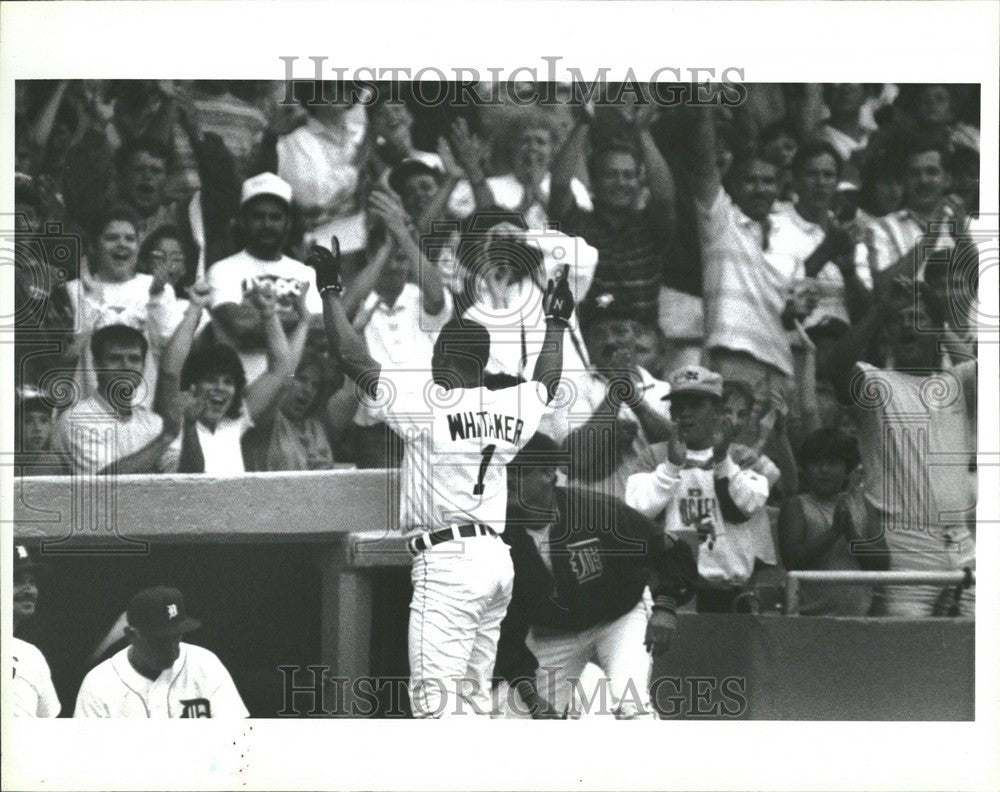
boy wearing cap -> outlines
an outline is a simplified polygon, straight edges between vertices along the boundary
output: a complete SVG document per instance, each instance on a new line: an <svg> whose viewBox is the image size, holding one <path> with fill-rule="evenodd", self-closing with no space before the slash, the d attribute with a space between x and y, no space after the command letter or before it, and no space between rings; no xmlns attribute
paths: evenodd
<svg viewBox="0 0 1000 792"><path fill-rule="evenodd" d="M10 647L13 669L13 677L11 689L12 713L15 717L56 717L62 708L53 685L49 666L38 648L14 635ZM37 575L45 570L45 566L35 562L25 545L15 544L14 549L13 615L15 635L34 615L38 597Z"/></svg>
<svg viewBox="0 0 1000 792"><path fill-rule="evenodd" d="M77 699L74 718L245 718L249 714L230 675L216 655L207 649L182 642L181 637L201 626L198 620L187 616L183 595L175 588L159 586L143 590L134 596L128 605L126 633L131 644L91 670L83 680Z"/></svg>
<svg viewBox="0 0 1000 792"><path fill-rule="evenodd" d="M629 478L626 490L626 503L651 519L665 510L665 528L669 534L696 531L699 537L698 570L705 584L697 597L698 611L730 611L741 587L751 578L757 558L768 564L778 563L765 506L774 480L734 461L735 447L730 447L735 427L722 415L722 377L700 366L687 366L673 372L670 378L672 422L666 460L650 473L638 473Z"/></svg>
<svg viewBox="0 0 1000 792"><path fill-rule="evenodd" d="M211 312L218 341L234 346L239 352L249 384L268 369L263 318L251 298L252 290L261 288L271 290L276 294L281 321L287 332L299 322L296 302L304 283L310 284L305 301L310 314L317 316L322 313L322 304L315 286L314 272L302 263L282 254L290 228L291 186L273 173L261 173L243 182L240 209L240 222L245 245L243 250L212 265L206 274L212 290Z"/></svg>

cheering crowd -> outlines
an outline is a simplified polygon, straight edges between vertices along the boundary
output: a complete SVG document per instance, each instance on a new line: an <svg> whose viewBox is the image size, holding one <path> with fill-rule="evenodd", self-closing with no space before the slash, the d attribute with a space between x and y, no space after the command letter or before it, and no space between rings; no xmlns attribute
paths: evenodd
<svg viewBox="0 0 1000 792"><path fill-rule="evenodd" d="M493 85L502 100L490 107L424 108L403 87L401 103L381 89L355 105L308 100L334 93L329 85L296 84L297 103L284 103L284 82L19 81L16 108L17 475L246 472L398 467L403 444L340 369L326 341L315 272L304 264L314 243L339 242L345 275L344 310L381 366L429 371L434 340L450 319L468 316L491 330L489 372L514 383L528 379L540 351L544 320L518 310L565 263L577 305L563 348L564 397L543 418L539 432L567 457L560 480L612 495L697 546L698 611L739 611L759 585L780 582L781 569L974 569L977 253L966 231L979 206L979 95L975 86L930 84L750 84L744 104L663 107L634 94L621 103L576 101L570 86L560 86L561 103L547 107L518 104L518 85ZM803 614L972 617L971 587L813 587L803 589ZM719 537L708 516L716 496L725 521L745 528ZM891 423L900 414L920 417L924 431Z"/></svg>

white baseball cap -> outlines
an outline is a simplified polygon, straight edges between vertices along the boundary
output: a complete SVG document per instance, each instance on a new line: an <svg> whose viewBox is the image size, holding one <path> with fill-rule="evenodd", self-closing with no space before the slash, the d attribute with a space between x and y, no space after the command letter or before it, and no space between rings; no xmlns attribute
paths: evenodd
<svg viewBox="0 0 1000 792"><path fill-rule="evenodd" d="M263 195L270 195L283 200L286 204L290 204L292 199L292 188L288 183L273 173L265 172L245 180L242 186L240 207L241 207L254 198Z"/></svg>

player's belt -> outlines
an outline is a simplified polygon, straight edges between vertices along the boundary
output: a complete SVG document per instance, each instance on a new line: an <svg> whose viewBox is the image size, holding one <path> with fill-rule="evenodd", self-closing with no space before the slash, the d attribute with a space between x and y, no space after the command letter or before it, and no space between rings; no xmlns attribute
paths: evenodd
<svg viewBox="0 0 1000 792"><path fill-rule="evenodd" d="M432 546L449 541L478 536L498 535L489 525L476 523L472 524L453 525L446 529L423 533L409 540L407 545L410 553L415 556Z"/></svg>

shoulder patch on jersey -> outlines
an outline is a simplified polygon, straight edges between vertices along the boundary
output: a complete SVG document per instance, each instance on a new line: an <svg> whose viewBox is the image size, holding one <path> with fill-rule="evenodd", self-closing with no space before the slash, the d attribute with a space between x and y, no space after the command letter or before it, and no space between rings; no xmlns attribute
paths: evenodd
<svg viewBox="0 0 1000 792"><path fill-rule="evenodd" d="M597 537L565 545L569 554L570 566L576 578L577 583L582 583L600 576L603 571L603 564L600 554L600 543Z"/></svg>

